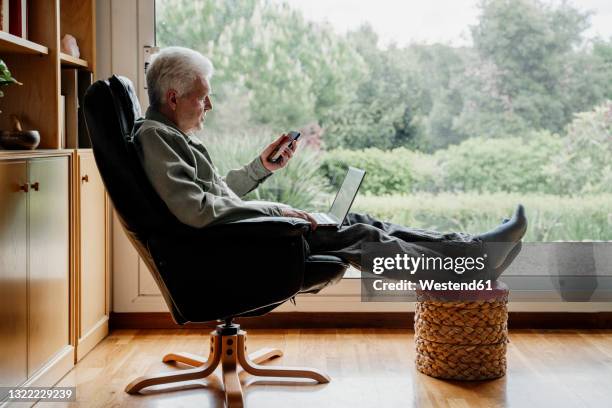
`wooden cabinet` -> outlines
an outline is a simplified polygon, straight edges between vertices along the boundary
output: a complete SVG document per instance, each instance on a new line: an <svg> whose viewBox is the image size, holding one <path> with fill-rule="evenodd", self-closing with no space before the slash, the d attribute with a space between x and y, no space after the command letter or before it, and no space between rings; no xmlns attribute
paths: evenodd
<svg viewBox="0 0 612 408"><path fill-rule="evenodd" d="M28 375L32 375L53 357L69 345L69 187L68 157L34 159L29 162L29 180L30 184L29 199L29 291L28 295L29 309Z"/></svg>
<svg viewBox="0 0 612 408"><path fill-rule="evenodd" d="M81 149L76 151L18 152L0 152L0 348L4 356L0 361L0 386L49 386L54 384L79 360L107 335L109 315L108 225L106 193L91 150Z"/></svg>
<svg viewBox="0 0 612 408"><path fill-rule="evenodd" d="M77 360L79 360L107 335L109 311L108 298L108 288L106 230L106 203L104 186L91 151L79 151L77 155L78 170L76 183L78 187L79 202L78 233L78 247L77 290L78 294L77 331L78 340L77 345Z"/></svg>
<svg viewBox="0 0 612 408"><path fill-rule="evenodd" d="M0 386L13 386L23 383L27 378L27 299L26 295L27 285L27 196L25 191L27 178L26 161L0 162L0 219L0 347L2 354L0 361Z"/></svg>
<svg viewBox="0 0 612 408"><path fill-rule="evenodd" d="M0 30L0 57L8 66L11 72L24 85L8 87L0 101L0 129L11 127L10 116L14 114L20 118L25 128L39 130L41 139L38 149L31 151L12 151L0 149L0 351L0 385L53 385L88 351L108 332L107 218L104 191L93 160L91 150L80 149L90 145L78 115L78 100L95 71L95 0L28 0L28 39L21 38ZM60 52L60 41L66 33L76 37L80 51L80 59Z"/></svg>
<svg viewBox="0 0 612 408"><path fill-rule="evenodd" d="M69 186L70 176L69 157L67 153L62 156L21 159L6 159L0 155L0 272L0 308L2 315L0 330L0 348L4 357L0 360L0 385L10 386L23 385L49 386L54 384L74 365L74 347L71 341L70 304L71 275L70 270L70 237Z"/></svg>

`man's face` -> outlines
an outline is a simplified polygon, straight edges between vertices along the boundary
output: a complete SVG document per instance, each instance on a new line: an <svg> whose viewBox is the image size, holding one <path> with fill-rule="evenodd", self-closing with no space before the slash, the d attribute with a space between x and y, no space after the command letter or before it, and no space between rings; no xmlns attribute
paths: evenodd
<svg viewBox="0 0 612 408"><path fill-rule="evenodd" d="M207 111L212 110L212 103L209 95L210 87L206 79L199 77L195 79L190 91L180 97L176 98L176 114L177 124L182 131L192 131L201 130L203 126L203 122Z"/></svg>

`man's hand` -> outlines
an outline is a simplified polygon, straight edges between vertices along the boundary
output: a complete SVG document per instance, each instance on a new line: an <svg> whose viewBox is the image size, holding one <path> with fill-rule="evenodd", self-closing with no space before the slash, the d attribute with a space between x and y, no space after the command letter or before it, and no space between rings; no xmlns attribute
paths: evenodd
<svg viewBox="0 0 612 408"><path fill-rule="evenodd" d="M310 222L311 223L311 227L313 231L317 228L317 223L313 217L307 212L305 211L293 209L287 209L283 208L282 211L283 216L288 217L300 218Z"/></svg>
<svg viewBox="0 0 612 408"><path fill-rule="evenodd" d="M281 154L281 158L275 163L268 160L268 158L275 150L279 146L285 143L290 140L290 136L283 134L278 139L267 146L265 150L261 153L260 157L263 164L265 168L272 172L273 172L285 166L291 158L296 150L298 144L298 140L294 140L291 147L285 148Z"/></svg>

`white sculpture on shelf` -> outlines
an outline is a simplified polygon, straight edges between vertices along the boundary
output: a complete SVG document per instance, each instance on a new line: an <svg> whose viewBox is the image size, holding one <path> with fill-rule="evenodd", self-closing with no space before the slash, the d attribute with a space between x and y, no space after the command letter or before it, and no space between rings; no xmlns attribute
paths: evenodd
<svg viewBox="0 0 612 408"><path fill-rule="evenodd" d="M76 58L80 58L80 52L75 37L67 33L61 40L61 52L62 52Z"/></svg>

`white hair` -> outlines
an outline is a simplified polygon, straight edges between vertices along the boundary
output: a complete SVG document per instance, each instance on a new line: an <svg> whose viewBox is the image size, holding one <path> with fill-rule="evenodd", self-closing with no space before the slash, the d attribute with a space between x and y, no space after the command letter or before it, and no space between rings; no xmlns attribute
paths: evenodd
<svg viewBox="0 0 612 408"><path fill-rule="evenodd" d="M165 103L166 93L169 89L175 89L180 97L188 92L193 85L193 81L200 77L209 80L213 73L213 66L210 60L199 52L183 47L168 47L163 49L158 53L154 55L152 61L148 67L146 75L146 79L150 105L154 107L158 107Z"/></svg>

